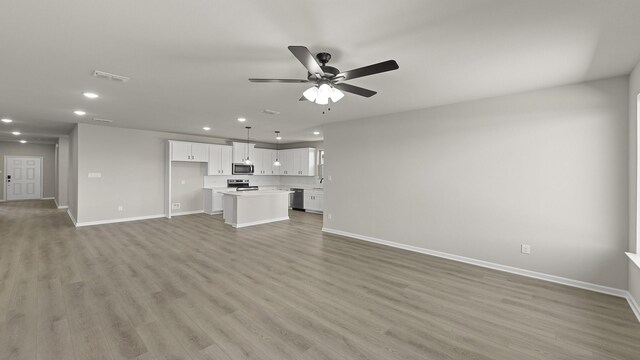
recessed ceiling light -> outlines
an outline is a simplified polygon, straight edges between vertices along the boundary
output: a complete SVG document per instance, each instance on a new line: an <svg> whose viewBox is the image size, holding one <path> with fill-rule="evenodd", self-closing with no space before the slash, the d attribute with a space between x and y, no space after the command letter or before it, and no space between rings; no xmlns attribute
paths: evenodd
<svg viewBox="0 0 640 360"><path fill-rule="evenodd" d="M314 135L318 135L321 133L318 131L314 131L313 133Z"/></svg>
<svg viewBox="0 0 640 360"><path fill-rule="evenodd" d="M211 130L211 128L207 126L205 126L204 128L203 126L203 130L207 131Z"/></svg>
<svg viewBox="0 0 640 360"><path fill-rule="evenodd" d="M20 140L20 143L24 143L23 144L28 142L25 140Z"/></svg>
<svg viewBox="0 0 640 360"><path fill-rule="evenodd" d="M18 136L16 135L21 135L21 133L17 131L13 131L15 132L12 132L12 134Z"/></svg>
<svg viewBox="0 0 640 360"><path fill-rule="evenodd" d="M10 123L14 121L12 120L7 118L4 118L0 120L5 123Z"/></svg>
<svg viewBox="0 0 640 360"><path fill-rule="evenodd" d="M83 116L86 115L86 112L81 110L75 110L73 113L79 116Z"/></svg>
<svg viewBox="0 0 640 360"><path fill-rule="evenodd" d="M239 122L245 122L246 120L246 118L243 118L241 117L237 119Z"/></svg>
<svg viewBox="0 0 640 360"><path fill-rule="evenodd" d="M99 96L98 94L89 92L84 92L83 95L88 98L93 99L98 98Z"/></svg>

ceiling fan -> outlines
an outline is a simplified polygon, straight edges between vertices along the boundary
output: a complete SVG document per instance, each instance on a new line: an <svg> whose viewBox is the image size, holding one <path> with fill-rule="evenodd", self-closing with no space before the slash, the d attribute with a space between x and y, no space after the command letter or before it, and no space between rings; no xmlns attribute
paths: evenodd
<svg viewBox="0 0 640 360"><path fill-rule="evenodd" d="M337 102L344 96L343 91L366 97L371 97L378 92L356 86L344 83L344 81L389 71L400 68L395 60L390 60L355 69L343 72L334 67L326 65L331 58L331 54L324 52L318 53L315 58L305 46L289 46L288 48L297 59L301 62L308 72L307 79L272 79L250 78L248 81L258 83L314 83L314 86L306 90L300 100L301 101L307 100L318 104L325 105L330 101Z"/></svg>

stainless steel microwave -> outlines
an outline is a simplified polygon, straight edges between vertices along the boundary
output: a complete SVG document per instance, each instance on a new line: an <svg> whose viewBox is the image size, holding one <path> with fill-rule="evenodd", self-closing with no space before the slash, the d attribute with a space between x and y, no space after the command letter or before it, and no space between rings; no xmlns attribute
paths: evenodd
<svg viewBox="0 0 640 360"><path fill-rule="evenodd" d="M254 173L254 165L249 165L242 163L233 163L232 166L232 174L235 175L253 175Z"/></svg>

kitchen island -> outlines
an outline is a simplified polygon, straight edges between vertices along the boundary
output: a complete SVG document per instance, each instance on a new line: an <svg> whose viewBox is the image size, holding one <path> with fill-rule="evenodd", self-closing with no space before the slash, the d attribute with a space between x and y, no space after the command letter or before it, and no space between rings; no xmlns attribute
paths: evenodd
<svg viewBox="0 0 640 360"><path fill-rule="evenodd" d="M237 228L284 220L288 220L289 195L292 191L284 190L258 190L254 191L230 191L222 192L223 196L223 216L225 223Z"/></svg>

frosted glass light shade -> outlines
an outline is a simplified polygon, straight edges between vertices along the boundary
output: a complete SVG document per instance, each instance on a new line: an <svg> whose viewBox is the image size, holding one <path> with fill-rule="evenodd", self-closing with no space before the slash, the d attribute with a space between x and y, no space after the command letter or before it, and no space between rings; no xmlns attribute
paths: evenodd
<svg viewBox="0 0 640 360"><path fill-rule="evenodd" d="M321 105L325 105L328 104L328 97L318 96L318 97L315 102L316 103Z"/></svg>
<svg viewBox="0 0 640 360"><path fill-rule="evenodd" d="M312 102L314 102L318 96L318 88L315 86L312 87L303 92L303 96L309 101Z"/></svg>
<svg viewBox="0 0 640 360"><path fill-rule="evenodd" d="M331 99L334 103L338 101L342 98L344 97L344 93L338 89L336 88L332 88L331 91L331 95L330 97Z"/></svg>
<svg viewBox="0 0 640 360"><path fill-rule="evenodd" d="M328 84L324 83L325 84L321 84L318 89L318 97L328 98L331 94L331 88Z"/></svg>
<svg viewBox="0 0 640 360"><path fill-rule="evenodd" d="M245 161L244 159L244 164L249 165L253 164L252 163L250 159L248 157Z"/></svg>
<svg viewBox="0 0 640 360"><path fill-rule="evenodd" d="M276 158L276 160L273 164L273 166L274 166L278 167L282 165L281 164Z"/></svg>
<svg viewBox="0 0 640 360"><path fill-rule="evenodd" d="M338 101L343 97L344 97L344 93L338 89L334 88L327 83L320 84L322 85L312 87L303 92L303 96L309 101L318 104L323 105L327 105L329 102L330 98L334 103Z"/></svg>

